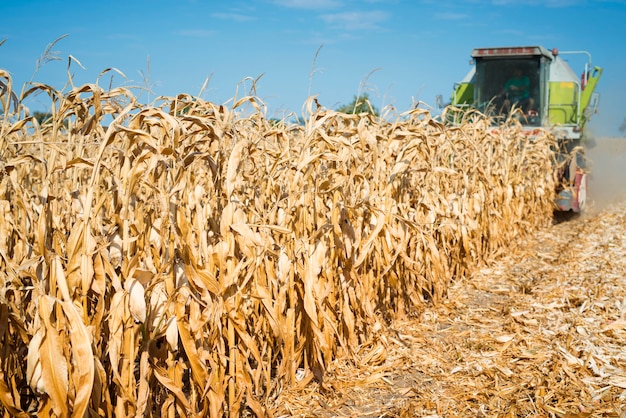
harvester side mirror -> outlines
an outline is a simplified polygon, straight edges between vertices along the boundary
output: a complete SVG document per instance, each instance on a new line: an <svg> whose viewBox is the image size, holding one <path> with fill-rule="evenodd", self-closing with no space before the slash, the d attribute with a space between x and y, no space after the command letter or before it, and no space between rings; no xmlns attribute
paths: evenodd
<svg viewBox="0 0 626 418"><path fill-rule="evenodd" d="M596 114L598 113L599 98L599 94L597 93L593 93L591 96L590 100L589 107L595 115Z"/></svg>

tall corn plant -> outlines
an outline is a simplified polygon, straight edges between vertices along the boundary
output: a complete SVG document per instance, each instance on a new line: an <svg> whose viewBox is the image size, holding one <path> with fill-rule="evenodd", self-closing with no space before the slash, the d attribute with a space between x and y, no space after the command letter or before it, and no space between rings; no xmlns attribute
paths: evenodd
<svg viewBox="0 0 626 418"><path fill-rule="evenodd" d="M271 415L271 402L284 387L322 378L329 363L340 356L374 364L384 361L385 346L378 334L386 318L410 313L429 301L441 301L450 282L501 251L512 238L546 223L552 209L553 183L552 138L547 134L527 142L513 121L495 134L481 117L452 129L437 123L424 110L410 110L394 122L326 110L308 101L305 126L269 123L257 98L244 96L226 107L184 95L158 100L154 106L140 106L128 90L85 85L62 94L46 86L37 86L53 98L52 123L39 127L32 117L6 118L1 128L0 211L4 216L0 229L0 338L0 398L5 414L195 416Z"/></svg>

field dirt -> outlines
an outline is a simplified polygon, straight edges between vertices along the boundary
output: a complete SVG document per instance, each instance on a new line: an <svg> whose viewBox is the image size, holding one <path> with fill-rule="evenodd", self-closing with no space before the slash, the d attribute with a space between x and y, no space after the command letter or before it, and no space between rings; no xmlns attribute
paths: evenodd
<svg viewBox="0 0 626 418"><path fill-rule="evenodd" d="M626 417L626 236L626 138L601 138L586 152L593 162L593 173L590 181L588 210L581 216L558 217L552 226L512 243L500 257L468 278L452 284L445 302L416 313L414 319L393 322L390 330L379 335L387 351L383 362L358 365L336 362L322 382L314 382L283 392L276 405L274 416L330 417L480 417L484 416L591 417Z"/></svg>

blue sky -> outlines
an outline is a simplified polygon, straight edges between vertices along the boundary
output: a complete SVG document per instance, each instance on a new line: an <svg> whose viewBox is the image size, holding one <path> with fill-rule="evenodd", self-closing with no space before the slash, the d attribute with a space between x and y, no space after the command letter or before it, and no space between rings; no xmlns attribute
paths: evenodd
<svg viewBox="0 0 626 418"><path fill-rule="evenodd" d="M417 100L433 106L437 94L449 98L454 82L461 80L468 71L471 50L476 47L497 46L540 45L561 50L588 50L592 55L594 64L605 68L598 90L600 94L600 113L594 117L591 127L596 136L617 135L626 111L626 0L467 0L463 1L429 0L258 0L202 1L198 0L56 1L1 1L0 39L7 39L0 49L0 67L12 74L15 91L33 77L37 61L48 44L67 33L51 50L59 58L42 65L33 80L61 89L67 80L68 56L74 57L85 69L73 62L74 84L95 83L103 70L113 66L125 74L126 78L111 72L99 79L99 85L134 86L145 84L145 75L154 94L141 93L140 102L149 104L157 95L200 94L206 100L221 103L249 92L250 80L258 78L256 93L267 106L268 117L282 117L290 112L300 113L308 95L316 95L321 104L330 109L349 102L360 91L366 91L377 108L392 105L399 111L407 110ZM572 58L573 69L580 74L583 65ZM44 98L40 97L30 107L45 106ZM200 90L209 78L205 91Z"/></svg>

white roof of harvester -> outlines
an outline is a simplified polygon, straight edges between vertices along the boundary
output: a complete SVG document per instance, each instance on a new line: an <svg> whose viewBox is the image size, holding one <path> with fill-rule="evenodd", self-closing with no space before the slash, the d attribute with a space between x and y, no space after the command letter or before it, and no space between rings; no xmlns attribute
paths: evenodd
<svg viewBox="0 0 626 418"><path fill-rule="evenodd" d="M552 82L561 82L578 81L578 78L566 61L559 57L557 49L549 50L541 46L519 46L515 47L499 47L477 48L473 49L471 54L472 58L519 58L537 56L543 56L551 61L549 79ZM473 72L470 72L463 81L469 81L473 76Z"/></svg>
<svg viewBox="0 0 626 418"><path fill-rule="evenodd" d="M553 59L555 55L542 46L519 46L517 47L500 47L478 48L473 49L471 56L472 58L499 57L505 58L510 57L518 57L542 55L551 60Z"/></svg>

